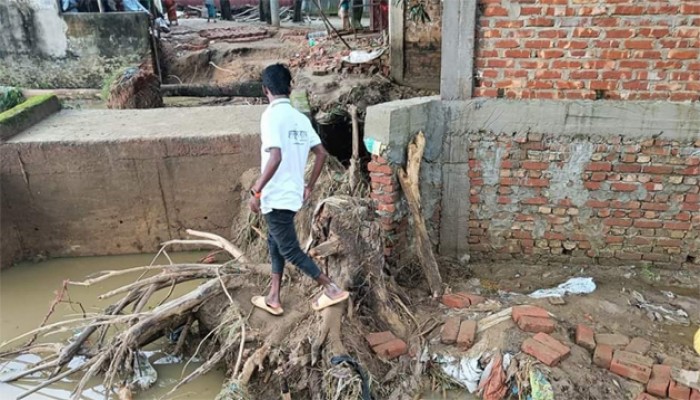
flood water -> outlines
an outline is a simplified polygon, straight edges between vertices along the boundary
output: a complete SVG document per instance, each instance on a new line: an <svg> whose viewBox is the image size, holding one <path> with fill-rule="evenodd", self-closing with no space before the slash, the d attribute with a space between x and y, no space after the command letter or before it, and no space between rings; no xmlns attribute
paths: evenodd
<svg viewBox="0 0 700 400"><path fill-rule="evenodd" d="M134 267L149 265L154 255L125 255L116 256L69 258L54 259L38 263L26 262L0 272L0 342L6 341L38 327L45 316L64 280L81 281L90 275L106 270L119 270ZM218 393L225 378L223 368L216 369L179 389L175 396L164 397L181 378L200 365L192 362L183 375L183 368L186 361L176 360L159 350L159 346L151 345L146 352L150 361L159 374L155 385L147 391L135 394L134 400L179 399L213 400ZM81 315L80 303L87 313L100 311L120 297L99 301L98 296L122 285L132 282L138 277L138 273L114 277L90 287L70 286L68 294L75 305L60 303L47 323L57 322L63 317ZM26 397L30 400L67 400L81 375L76 375ZM0 400L14 399L23 392L34 387L41 382L39 375L6 384L0 382ZM39 361L39 356L24 356L8 360L0 360L0 378L16 373ZM474 398L461 391L442 393L425 392L420 398L425 400L462 399ZM84 392L82 399L104 399L104 389L100 379L94 379L93 386ZM175 263L195 262L207 253L181 253L170 255ZM194 281L188 285L180 284L173 294L174 297L194 288L198 283ZM156 305L166 296L167 290L157 293L149 304ZM167 260L161 257L155 264L166 264ZM50 337L38 342L58 342ZM112 393L109 399L117 399L116 394ZM26 339L15 343L19 345L26 343Z"/></svg>
<svg viewBox="0 0 700 400"><path fill-rule="evenodd" d="M154 255L128 255L124 256L90 257L54 259L38 263L23 263L0 272L0 343L37 328L48 311L49 306L65 279L76 281L84 280L86 276L108 269L116 270L149 265ZM153 388L137 395L135 399L142 400L161 399L183 375L184 362L176 360L159 351L158 346L152 346L147 353L158 374L158 379ZM95 312L116 301L119 297L102 301L96 299L100 294L134 281L138 275L133 274L116 277L90 287L70 286L69 291L71 301L81 303L86 312ZM224 379L224 370L216 369L207 375L185 385L174 395L167 399L191 399L212 400L218 394ZM25 398L32 400L69 399L71 391L80 377L75 375L69 380L65 380ZM38 375L8 384L0 383L0 400L14 399L21 393L40 382ZM37 362L39 358L26 356L9 360L0 360L0 377L25 369L27 365ZM59 321L62 316L79 315L83 312L78 305L59 304L48 323ZM92 388L84 392L82 399L104 399L104 388L100 385L101 381L96 379ZM182 253L170 255L174 262L194 262L206 253ZM166 289L154 296L153 302L154 306L167 295ZM194 281L190 287L177 288L182 293L198 285ZM191 363L187 370L187 374L195 369L199 364ZM166 265L164 257L157 262ZM51 336L42 342L52 341ZM16 344L25 343L26 339ZM113 394L112 399L118 398Z"/></svg>

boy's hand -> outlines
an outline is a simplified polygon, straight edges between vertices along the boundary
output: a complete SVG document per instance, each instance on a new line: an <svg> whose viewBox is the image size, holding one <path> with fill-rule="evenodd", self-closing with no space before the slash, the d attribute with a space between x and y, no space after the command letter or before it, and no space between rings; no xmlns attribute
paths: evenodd
<svg viewBox="0 0 700 400"><path fill-rule="evenodd" d="M304 193L303 200L305 204L310 197L313 190L313 187L311 187L307 185L307 186L304 187Z"/></svg>
<svg viewBox="0 0 700 400"><path fill-rule="evenodd" d="M252 212L256 214L260 213L260 201L257 197L251 196L249 202L249 207Z"/></svg>

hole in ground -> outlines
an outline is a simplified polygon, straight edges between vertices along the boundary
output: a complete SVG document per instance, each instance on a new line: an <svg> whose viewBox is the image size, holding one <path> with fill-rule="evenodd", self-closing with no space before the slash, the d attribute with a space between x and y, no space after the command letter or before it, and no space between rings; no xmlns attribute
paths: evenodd
<svg viewBox="0 0 700 400"><path fill-rule="evenodd" d="M352 124L350 118L346 117L338 116L328 123L324 124L316 124L316 129L326 150L340 161L345 166L348 168L352 154ZM359 128L359 156L363 166L369 159L369 154L366 149L363 142L364 136L364 124L360 121Z"/></svg>

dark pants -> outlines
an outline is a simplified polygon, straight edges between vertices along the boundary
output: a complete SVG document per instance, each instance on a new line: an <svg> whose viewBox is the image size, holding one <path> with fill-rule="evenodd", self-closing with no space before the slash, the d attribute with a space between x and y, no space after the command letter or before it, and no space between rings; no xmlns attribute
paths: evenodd
<svg viewBox="0 0 700 400"><path fill-rule="evenodd" d="M297 237L294 222L295 212L287 210L274 210L264 216L269 230L268 241L272 267L272 273L281 275L284 269L285 261L286 260L298 267L302 272L313 279L317 279L321 273L320 269L300 247Z"/></svg>

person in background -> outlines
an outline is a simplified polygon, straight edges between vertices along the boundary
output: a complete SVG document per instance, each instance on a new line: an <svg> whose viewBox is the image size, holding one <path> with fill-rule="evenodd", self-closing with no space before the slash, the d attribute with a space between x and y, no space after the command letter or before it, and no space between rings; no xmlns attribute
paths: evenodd
<svg viewBox="0 0 700 400"><path fill-rule="evenodd" d="M204 3L207 10L207 23L208 23L213 19L215 24L216 22L217 12L216 7L214 3L214 0L205 0Z"/></svg>
<svg viewBox="0 0 700 400"><path fill-rule="evenodd" d="M62 0L62 11L66 13L69 13L78 12L79 1L77 0Z"/></svg>
<svg viewBox="0 0 700 400"><path fill-rule="evenodd" d="M267 67L262 74L263 91L271 103L261 117L261 175L251 189L250 208L253 213L262 213L268 225L268 242L272 268L270 290L267 296L254 296L251 300L254 306L274 315L281 315L283 311L280 298L280 288L286 259L323 287L324 291L312 305L312 309L318 311L348 299L349 293L339 288L300 247L295 228L294 217L313 190L326 158L326 152L309 119L291 105L289 97L291 90L291 74L285 66L277 64ZM304 178L309 152L313 152L315 156L313 170L305 185Z"/></svg>
<svg viewBox="0 0 700 400"><path fill-rule="evenodd" d="M164 0L163 5L167 14L168 18L169 21L171 25L178 25L177 14L177 6L175 2L175 0Z"/></svg>
<svg viewBox="0 0 700 400"><path fill-rule="evenodd" d="M351 0L340 0L338 7L339 11L338 10L338 15L342 22L342 29L347 31L350 27L349 19L350 17L350 6Z"/></svg>

